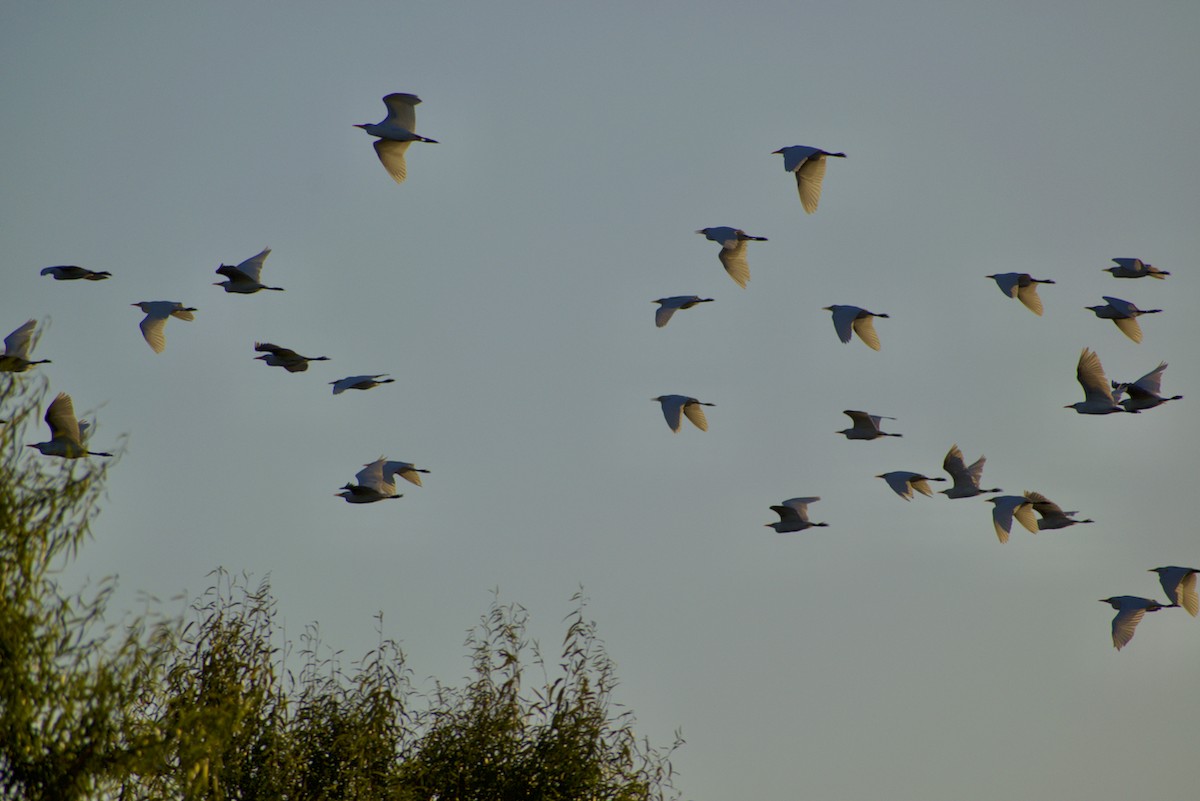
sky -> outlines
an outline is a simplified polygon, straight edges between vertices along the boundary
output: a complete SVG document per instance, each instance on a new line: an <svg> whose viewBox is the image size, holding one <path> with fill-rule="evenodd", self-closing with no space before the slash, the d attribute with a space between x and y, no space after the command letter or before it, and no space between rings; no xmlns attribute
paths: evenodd
<svg viewBox="0 0 1200 801"><path fill-rule="evenodd" d="M1200 622L1178 609L1149 614L1120 653L1111 644L1109 595L1162 596L1151 567L1200 564L1194 512L1200 374L1198 296L1200 5L1178 2L845 3L343 3L28 3L0 12L1 239L5 258L0 329L43 321L38 371L97 424L92 447L123 450L72 581L119 575L114 613L136 608L138 594L198 596L215 567L269 578L290 638L313 621L348 663L377 642L376 612L416 673L452 683L470 670L462 640L497 592L531 611L531 632L553 653L581 585L643 735L664 746L678 728L687 742L673 758L685 799L1116 799L1194 795ZM1095 523L997 542L984 500L896 497L876 474L905 469L936 475L953 442L972 460L986 453L985 486L1038 491ZM1186 398L1139 415L1081 416L1063 406L1082 399L1074 368L1084 346L1096 350L1110 378L1132 380L1168 361L1163 390ZM417 132L440 142L409 148L407 182L394 184L356 124L381 121L389 92L418 93ZM351 507L333 494L381 453L432 471L397 501ZM776 149L797 143L849 154L829 164L819 211L806 216ZM749 247L750 285L735 286L697 229L721 224L769 238ZM212 285L218 264L239 262L270 246L263 279L287 291L236 297ZM825 305L850 304L891 315L876 324L883 350L837 341ZM197 308L194 322L169 321L161 355L141 341L135 301L176 300ZM1141 345L1084 309L1109 294L1164 313L1142 318ZM708 401L709 431L669 431L653 398L667 393ZM1052 278L1039 319L984 277L1000 271ZM776 535L769 506L794 496L821 496L809 512L829 527ZM256 340L331 359L295 375L254 360ZM847 442L845 408L886 415L901 438ZM1173 274L1166 282L1117 280L1102 271L1113 257L1139 257ZM682 293L715 298L655 329L653 299ZM333 397L328 381L362 373L390 373L396 383ZM113 272L105 282L54 282L38 270L63 263Z"/></svg>

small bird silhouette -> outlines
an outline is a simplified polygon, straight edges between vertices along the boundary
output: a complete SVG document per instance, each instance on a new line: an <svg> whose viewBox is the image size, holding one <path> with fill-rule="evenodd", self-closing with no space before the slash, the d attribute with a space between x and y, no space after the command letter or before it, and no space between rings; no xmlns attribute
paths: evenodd
<svg viewBox="0 0 1200 801"><path fill-rule="evenodd" d="M1036 523L1039 531L1065 528L1073 525L1093 523L1091 519L1078 520L1074 519L1078 511L1064 511L1056 504L1038 492L1026 491L1024 495L1031 505L1034 511L1040 516Z"/></svg>
<svg viewBox="0 0 1200 801"><path fill-rule="evenodd" d="M826 171L826 161L828 157L846 158L845 153L827 151L809 146L797 145L780 148L772 153L783 155L785 170L795 174L800 198L805 212L811 214L816 212L821 195L823 179Z"/></svg>
<svg viewBox="0 0 1200 801"><path fill-rule="evenodd" d="M56 456L69 459L81 458L89 455L111 457L112 453L87 451L85 441L89 424L85 421L77 421L71 396L60 392L48 408L44 418L51 431L51 439L46 442L27 445L45 455Z"/></svg>
<svg viewBox="0 0 1200 801"><path fill-rule="evenodd" d="M1054 284L1055 281L1048 279L1036 279L1026 273L1002 273L985 276L994 280L1003 293L1012 298L1016 298L1034 313L1040 317L1043 313L1043 304L1037 293L1037 283Z"/></svg>
<svg viewBox="0 0 1200 801"><path fill-rule="evenodd" d="M656 397L651 400L659 402L665 419L673 432L679 432L681 425L681 413L698 428L703 431L707 431L707 421L702 406L715 406L715 404L702 402L692 397L671 394Z"/></svg>
<svg viewBox="0 0 1200 801"><path fill-rule="evenodd" d="M421 102L420 98L413 94L403 93L393 93L382 98L388 110L387 116L378 124L355 124L370 135L380 138L374 143L374 148L380 161L386 170L397 183L402 183L406 177L405 152L413 141L437 143L437 141L419 135L413 132L415 125L415 106Z"/></svg>
<svg viewBox="0 0 1200 801"><path fill-rule="evenodd" d="M1065 406L1063 408L1073 408L1079 414L1101 415L1125 411L1125 409L1116 403L1109 383L1097 354L1088 348L1084 348L1077 364L1077 380L1083 389L1086 400Z"/></svg>
<svg viewBox="0 0 1200 801"><path fill-rule="evenodd" d="M236 266L222 264L216 269L215 273L226 276L227 280L213 284L222 287L226 293L245 294L252 294L264 289L276 291L284 291L282 287L267 286L261 283L261 273L265 259L271 252L271 248L266 248L258 254L242 262Z"/></svg>
<svg viewBox="0 0 1200 801"><path fill-rule="evenodd" d="M141 309L147 315L139 325L144 338L155 353L161 353L165 347L165 337L164 330L167 318L172 316L189 322L194 319L193 313L198 309L190 307L184 307L182 303L166 301L145 301L131 304Z"/></svg>
<svg viewBox="0 0 1200 801"><path fill-rule="evenodd" d="M269 366L280 366L293 373L307 371L309 362L329 360L329 357L305 357L290 349L278 346L271 343L260 343L256 342L254 348L256 352L265 354L254 358L262 360Z"/></svg>
<svg viewBox="0 0 1200 801"><path fill-rule="evenodd" d="M49 359L33 360L29 358L32 347L33 332L36 326L35 320L30 319L12 332L4 339L5 350L0 356L0 372L24 372L34 365L50 363Z"/></svg>
<svg viewBox="0 0 1200 801"><path fill-rule="evenodd" d="M696 231L697 234L705 235L708 240L719 243L722 247L718 254L719 259L728 274L740 287L745 288L750 278L750 272L746 256L747 241L769 241L764 237L747 235L743 230L725 226L704 228Z"/></svg>
<svg viewBox="0 0 1200 801"><path fill-rule="evenodd" d="M1134 596L1117 596L1099 600L1109 604L1119 612L1112 620L1112 639L1114 647L1119 650L1129 643L1133 637L1135 628L1147 612L1157 611L1161 609L1176 606L1176 604L1165 605L1150 599Z"/></svg>
<svg viewBox="0 0 1200 801"><path fill-rule="evenodd" d="M71 265L55 266L45 267L40 271L40 275L50 275L57 281L85 280L92 281L104 280L112 276L109 271L93 271L82 267Z"/></svg>
<svg viewBox="0 0 1200 801"><path fill-rule="evenodd" d="M869 347L874 350L879 351L881 347L879 337L875 331L872 317L889 318L887 313L874 313L856 306L844 305L833 305L822 309L831 311L833 323L837 334L842 343L849 343L853 332Z"/></svg>
<svg viewBox="0 0 1200 801"><path fill-rule="evenodd" d="M1161 270L1136 258L1112 258L1116 265L1103 270L1118 278L1138 278L1148 276L1162 281L1172 273Z"/></svg>
<svg viewBox="0 0 1200 801"><path fill-rule="evenodd" d="M1133 382L1127 383L1111 382L1114 400L1118 403L1128 412L1139 412L1143 410L1153 408L1169 401L1183 399L1181 395L1166 397L1160 394L1162 375L1168 365L1162 361L1157 368ZM1129 397L1122 399L1122 394L1128 394Z"/></svg>
<svg viewBox="0 0 1200 801"><path fill-rule="evenodd" d="M961 449L954 443L946 455L943 464L943 468L951 477L953 484L951 488L939 492L952 499L972 497L986 493L1001 492L1001 488L981 489L979 485L983 468L987 458L982 456L968 467L965 463Z"/></svg>
<svg viewBox="0 0 1200 801"><path fill-rule="evenodd" d="M1110 319L1127 336L1136 343L1141 343L1143 339L1143 334L1136 318L1144 314L1162 313L1161 309L1142 310L1131 302L1114 297L1104 296L1107 305L1089 306L1085 308L1092 311L1101 319Z"/></svg>
<svg viewBox="0 0 1200 801"><path fill-rule="evenodd" d="M684 309L689 309L698 304L702 303L713 302L713 299L705 299L695 295L688 296L674 296L658 299L652 302L661 305L655 312L655 326L661 328L666 325L677 310Z"/></svg>
<svg viewBox="0 0 1200 801"><path fill-rule="evenodd" d="M785 533L800 532L812 527L824 527L829 524L822 522L811 522L809 518L807 508L809 504L819 501L820 497L799 497L786 500L779 505L769 507L781 517L780 521L763 525L773 528L777 533Z"/></svg>
<svg viewBox="0 0 1200 801"><path fill-rule="evenodd" d="M396 380L384 377L388 374L377 374L375 375L362 375L346 377L329 383L333 385L332 393L335 395L344 393L347 389L367 390L379 385L393 382Z"/></svg>
<svg viewBox="0 0 1200 801"><path fill-rule="evenodd" d="M1004 495L985 499L994 506L992 514L995 531L1001 544L1008 543L1012 522L1014 518L1025 528L1032 533L1037 533L1038 529L1032 502L1023 495Z"/></svg>
<svg viewBox="0 0 1200 801"><path fill-rule="evenodd" d="M880 426L883 419L895 420L895 418L878 415L871 415L866 412L854 410L844 410L843 413L852 419L853 427L834 432L845 435L847 439L856 440L871 440L881 437L901 437L901 434L883 432Z"/></svg>

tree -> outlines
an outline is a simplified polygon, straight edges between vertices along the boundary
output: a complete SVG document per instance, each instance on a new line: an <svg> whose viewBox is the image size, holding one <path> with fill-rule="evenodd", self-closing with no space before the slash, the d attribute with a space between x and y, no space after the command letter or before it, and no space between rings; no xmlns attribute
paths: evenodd
<svg viewBox="0 0 1200 801"><path fill-rule="evenodd" d="M103 623L113 582L105 579L92 594L66 593L53 578L86 541L110 462L37 457L20 446L20 432L39 421L45 382L19 383L0 373L0 408L8 418L0 433L0 798L36 801L118 798L123 801L336 799L372 801L656 801L675 796L669 755L682 741L663 752L636 738L632 713L614 710L615 666L600 642L581 593L575 594L556 671L550 671L526 629L528 615L520 605L494 602L467 639L473 677L461 688L438 683L428 694L413 687L402 649L384 634L382 612L378 617L379 643L344 670L339 652L327 653L315 623L301 636L299 673L288 671L292 646L284 637L269 584L216 569L214 582L182 618L136 616L119 628Z"/></svg>

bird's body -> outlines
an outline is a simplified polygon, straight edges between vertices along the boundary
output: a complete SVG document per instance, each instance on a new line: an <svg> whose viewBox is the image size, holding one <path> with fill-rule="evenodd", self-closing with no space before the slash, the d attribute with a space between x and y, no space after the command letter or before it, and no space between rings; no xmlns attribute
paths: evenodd
<svg viewBox="0 0 1200 801"><path fill-rule="evenodd" d="M1043 304L1037 293L1037 283L1054 284L1055 280L1047 279L1036 279L1025 273L1002 273L985 276L988 278L993 279L1004 294L1017 299L1039 317L1043 314Z"/></svg>
<svg viewBox="0 0 1200 801"><path fill-rule="evenodd" d="M878 351L881 347L880 341L873 324L873 317L888 318L888 313L874 313L856 306L844 305L832 305L823 308L832 312L832 319L837 335L842 343L849 343L853 333L858 335L861 341L872 349Z"/></svg>
<svg viewBox="0 0 1200 801"><path fill-rule="evenodd" d="M1164 592L1171 603L1183 607L1190 615L1194 617L1200 614L1200 596L1197 592L1197 575L1200 571L1195 568L1174 566L1153 568L1149 572L1157 573Z"/></svg>
<svg viewBox="0 0 1200 801"><path fill-rule="evenodd" d="M415 106L422 101L414 94L402 93L392 93L382 98L388 110L387 116L380 123L355 125L378 139L374 144L374 148L380 161L386 170L397 183L403 182L406 176L405 152L413 141L436 143L438 141L415 134Z"/></svg>
<svg viewBox="0 0 1200 801"><path fill-rule="evenodd" d="M895 420L895 418L878 415L871 415L866 412L854 410L844 410L843 413L851 418L854 425L850 428L835 432L843 435L852 440L871 440L882 437L901 437L901 434L883 432L880 426L883 419Z"/></svg>
<svg viewBox="0 0 1200 801"><path fill-rule="evenodd" d="M27 445L43 454L71 459L82 458L89 455L111 457L112 453L102 452L92 452L87 449L85 439L88 427L88 423L77 421L71 396L60 392L47 409L44 419L51 430L51 439L46 442Z"/></svg>
<svg viewBox="0 0 1200 801"><path fill-rule="evenodd" d="M1062 529L1073 525L1093 523L1092 519L1076 520L1077 511L1063 511L1058 505L1039 493L1031 491L1025 491L1024 496L1038 515L1037 525L1038 531L1047 530Z"/></svg>
<svg viewBox="0 0 1200 801"><path fill-rule="evenodd" d="M33 360L29 358L33 342L33 333L36 326L35 320L30 319L6 336L4 340L4 351L0 356L0 372L24 372L34 365L50 363L49 359Z"/></svg>
<svg viewBox="0 0 1200 801"><path fill-rule="evenodd" d="M239 294L252 294L264 289L276 291L285 291L280 287L265 286L261 281L261 273L265 259L272 251L267 247L263 251L235 266L220 264L215 273L226 276L227 280L213 284L223 287L225 292Z"/></svg>
<svg viewBox="0 0 1200 801"><path fill-rule="evenodd" d="M702 303L713 302L713 299L705 299L695 295L689 296L673 296L658 299L652 302L659 304L659 308L655 312L655 326L661 328L666 325L677 310L684 309L689 309L698 304Z"/></svg>
<svg viewBox="0 0 1200 801"><path fill-rule="evenodd" d="M1157 368L1131 383L1119 383L1115 381L1111 382L1114 400L1118 403L1128 412L1137 412L1156 407L1169 401L1183 399L1181 395L1166 397L1161 394L1161 383L1162 375L1168 365L1163 361ZM1128 394L1127 398L1122 398L1122 394Z"/></svg>
<svg viewBox="0 0 1200 801"><path fill-rule="evenodd" d="M1112 621L1112 639L1114 647L1119 650L1129 643L1133 636L1135 628L1147 612L1157 611L1172 605L1165 605L1150 599L1134 596L1117 596L1099 600L1110 604L1118 613Z"/></svg>
<svg viewBox="0 0 1200 801"><path fill-rule="evenodd" d="M1133 303L1119 298L1104 296L1107 305L1090 306L1085 308L1092 311L1101 319L1110 319L1128 337L1136 343L1141 343L1143 339L1143 334L1136 317L1146 314L1161 313L1161 309L1141 310Z"/></svg>
<svg viewBox="0 0 1200 801"><path fill-rule="evenodd" d="M190 307L184 307L182 303L167 301L146 301L130 304L139 308L147 315L139 325L144 338L155 353L161 353L165 347L165 337L164 330L167 319L173 317L187 321L194 320L193 312L197 309Z"/></svg>
<svg viewBox="0 0 1200 801"><path fill-rule="evenodd" d="M60 281L82 280L95 281L103 280L111 277L111 273L107 271L93 271L82 267L70 265L44 267L40 272L40 276L50 274L55 280Z"/></svg>
<svg viewBox="0 0 1200 801"><path fill-rule="evenodd" d="M817 209L821 195L823 179L825 175L827 158L831 157L846 158L846 153L832 152L809 146L797 145L784 147L772 153L783 155L785 171L794 173L802 205L807 214L813 214Z"/></svg>
<svg viewBox="0 0 1200 801"><path fill-rule="evenodd" d="M961 451L955 443L948 452L944 460L943 468L950 475L954 485L949 489L940 492L952 499L972 497L987 493L1001 492L1001 488L981 489L979 485L983 468L987 458L983 456L967 467Z"/></svg>
<svg viewBox="0 0 1200 801"><path fill-rule="evenodd" d="M824 527L828 525L823 522L810 522L807 509L808 504L819 501L820 497L799 497L786 500L779 505L769 507L781 517L780 521L763 525L773 528L777 533L790 533L803 531L812 527Z"/></svg>
<svg viewBox="0 0 1200 801"><path fill-rule="evenodd" d="M905 501L913 499L914 490L928 497L932 496L932 490L927 483L932 481L945 482L944 478L932 478L919 473L908 471L893 471L875 476L885 480L891 489Z"/></svg>
<svg viewBox="0 0 1200 801"><path fill-rule="evenodd" d="M1118 278L1138 278L1148 276L1161 280L1170 275L1170 272L1161 270L1136 258L1112 258L1116 265L1103 270Z"/></svg>
<svg viewBox="0 0 1200 801"><path fill-rule="evenodd" d="M1077 380L1083 389L1086 400L1065 406L1063 408L1073 408L1079 414L1101 415L1126 411L1123 407L1116 403L1109 383L1097 354L1088 348L1084 348L1077 365Z"/></svg>
<svg viewBox="0 0 1200 801"><path fill-rule="evenodd" d="M1038 528L1032 502L1023 495L1006 495L988 498L987 502L994 504L992 514L995 531L1000 542L1007 543L1010 535L1012 522L1014 518L1025 528L1032 533L1037 533Z"/></svg>
<svg viewBox="0 0 1200 801"><path fill-rule="evenodd" d="M720 244L719 260L728 274L740 287L745 288L750 278L750 271L746 257L747 241L767 241L766 237L750 236L742 230L727 226L719 226L696 230L697 234L705 235L707 239Z"/></svg>
<svg viewBox="0 0 1200 801"><path fill-rule="evenodd" d="M366 390L385 383L394 383L394 379L386 378L387 374L377 374L375 375L362 375L346 377L329 383L333 385L332 393L335 395L344 393L347 389Z"/></svg>
<svg viewBox="0 0 1200 801"><path fill-rule="evenodd" d="M703 431L707 431L707 421L702 406L715 406L715 404L702 402L694 398L680 395L663 395L651 399L660 403L664 418L673 432L679 432L682 422L681 416L685 416L698 428Z"/></svg>
<svg viewBox="0 0 1200 801"><path fill-rule="evenodd" d="M329 360L329 357L305 357L290 349L278 346L271 343L260 343L256 342L254 347L255 351L265 354L254 358L262 360L269 366L279 366L284 368L289 372L302 372L308 370L308 363L312 361L322 361Z"/></svg>

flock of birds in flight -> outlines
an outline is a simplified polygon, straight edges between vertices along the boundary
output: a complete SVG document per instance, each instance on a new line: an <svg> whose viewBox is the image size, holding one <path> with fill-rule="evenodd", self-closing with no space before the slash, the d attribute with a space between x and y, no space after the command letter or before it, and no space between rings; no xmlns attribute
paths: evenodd
<svg viewBox="0 0 1200 801"><path fill-rule="evenodd" d="M1166 362L1133 382L1109 382L1095 352L1085 347L1077 365L1077 378L1084 392L1084 400L1065 406L1081 414L1140 413L1182 396L1163 396L1160 389ZM1137 596L1116 596L1100 600L1118 611L1112 622L1112 642L1118 650L1127 644L1145 613L1180 606L1193 616L1200 614L1196 568L1168 566L1154 569L1169 603ZM382 166L398 184L407 176L405 154L411 142L438 143L415 133L415 106L421 102L415 94L393 93L383 98L388 114L380 123L355 125L377 139L373 145ZM1039 492L1028 491L1020 495L995 495L990 498L994 529L1001 544L1008 541L1014 519L1030 532L1095 522L1064 510ZM367 465L334 496L356 505L397 498L395 476L421 487L420 474L430 471L382 456ZM44 455L72 459L94 456L109 457L111 453L87 450L88 422L77 420L71 396L60 392L44 414L52 435L49 441L28 445ZM846 158L845 154L797 144L773 152L783 156L785 170L794 174L803 210L810 215L818 209L828 158ZM749 242L768 240L728 226L702 228L695 232L720 245L719 261L734 282L744 289L751 278L746 254ZM959 446L953 444L942 462L952 486L939 492L954 500L1004 492L999 488L980 488L984 456L967 466ZM890 317L851 305L830 305L832 320L838 340L847 344L856 336L873 351L882 349L873 321ZM196 309L174 301L144 301L132 304L146 314L138 327L155 354L165 350L165 325L171 317L190 322ZM215 272L226 279L215 283L227 293L249 295L265 290L284 291L260 280L270 248L236 265L220 265ZM50 360L30 358L36 322L31 319L5 337L0 372L21 372ZM709 428L703 407L715 405L681 394L655 396L670 430L679 432L684 417L703 432ZM1101 319L1109 319L1135 343L1144 339L1137 317L1162 312L1158 309L1143 310L1123 299L1104 296L1105 305L1085 307ZM1036 286L1056 282L1022 273L1002 273L989 276L1005 295L1018 300L1037 316L1044 312ZM795 533L829 524L810 520L808 507L820 497L795 497L770 507L781 519L765 525L780 533ZM930 483L948 480L912 471L894 471L878 475L902 500L911 500L916 492L932 498ZM255 342L256 358L291 372L306 372L309 362L329 360L325 356L308 357L276 344ZM882 421L895 419L856 410L845 410L853 426L838 432L851 441L903 436L881 430ZM1114 278L1164 278L1171 274L1135 258L1115 258L1115 265L1106 269ZM677 311L690 309L714 299L680 295L656 299L655 326L665 327ZM41 273L59 281L97 281L111 278L111 273L67 265L42 268ZM349 389L364 390L395 381L384 374L364 374L331 381L335 396Z"/></svg>

